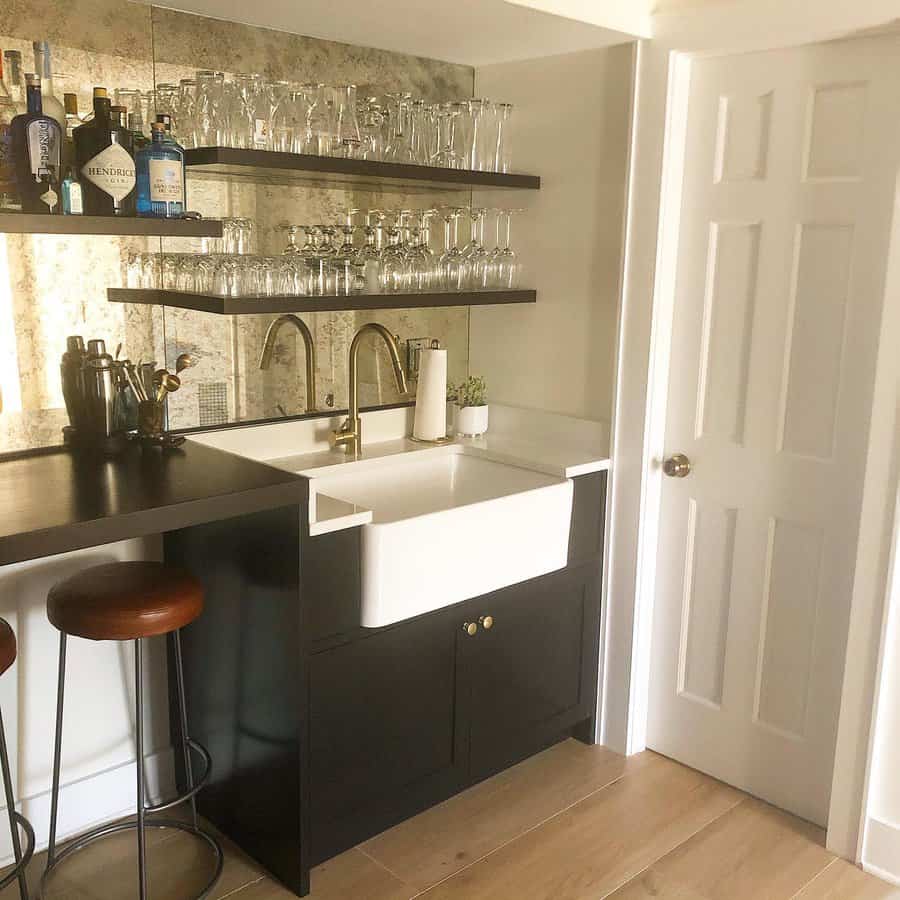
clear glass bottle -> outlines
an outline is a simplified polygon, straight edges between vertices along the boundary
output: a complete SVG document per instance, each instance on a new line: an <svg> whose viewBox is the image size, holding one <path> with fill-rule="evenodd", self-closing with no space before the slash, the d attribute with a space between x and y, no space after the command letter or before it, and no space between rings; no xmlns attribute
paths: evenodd
<svg viewBox="0 0 900 900"><path fill-rule="evenodd" d="M11 130L12 122L18 111L7 89L3 66L3 60L0 56L0 211L17 211L21 210L16 183L12 149L12 134Z"/></svg>
<svg viewBox="0 0 900 900"><path fill-rule="evenodd" d="M72 141L72 134L75 128L84 123L78 113L78 105L77 94L73 93L64 93L64 103L66 126L66 138Z"/></svg>
<svg viewBox="0 0 900 900"><path fill-rule="evenodd" d="M184 213L184 154L180 147L166 139L165 124L153 122L151 143L137 153L136 162L137 192L137 212L139 216L166 218L178 218Z"/></svg>
<svg viewBox="0 0 900 900"><path fill-rule="evenodd" d="M60 213L60 179L62 136L62 129L55 119L42 113L41 79L38 75L30 74L26 76L28 112L15 117L11 124L12 146L18 191L23 211L28 213L55 214Z"/></svg>
<svg viewBox="0 0 900 900"><path fill-rule="evenodd" d="M63 132L66 127L66 117L64 105L55 94L52 69L52 62L50 44L46 41L34 41L33 45L35 69L41 80L43 114L56 120Z"/></svg>

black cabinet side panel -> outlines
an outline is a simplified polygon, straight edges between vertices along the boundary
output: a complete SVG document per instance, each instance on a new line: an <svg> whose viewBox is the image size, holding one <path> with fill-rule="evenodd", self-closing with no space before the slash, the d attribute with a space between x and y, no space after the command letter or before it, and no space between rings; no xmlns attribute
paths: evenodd
<svg viewBox="0 0 900 900"><path fill-rule="evenodd" d="M607 472L603 471L580 476L574 479L574 494L569 546L568 564L571 568L603 556L604 548L607 478Z"/></svg>
<svg viewBox="0 0 900 900"><path fill-rule="evenodd" d="M308 789L306 740L308 696L308 662L300 590L300 507L293 506L169 532L165 537L165 560L186 567L204 583L206 599L203 615L182 632L189 727L192 735L209 749L213 762L211 783L199 794L200 812L293 891L301 895L308 893Z"/></svg>

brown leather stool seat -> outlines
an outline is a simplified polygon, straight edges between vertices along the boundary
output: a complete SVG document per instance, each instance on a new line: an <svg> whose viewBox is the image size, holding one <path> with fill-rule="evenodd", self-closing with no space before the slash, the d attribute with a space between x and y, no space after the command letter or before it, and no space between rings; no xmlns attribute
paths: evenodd
<svg viewBox="0 0 900 900"><path fill-rule="evenodd" d="M156 562L136 561L111 563L88 568L56 584L48 593L47 612L49 620L57 629L70 635L95 640L131 640L174 632L198 618L203 608L203 587L197 580L185 571Z"/></svg>
<svg viewBox="0 0 900 900"><path fill-rule="evenodd" d="M0 674L6 672L12 665L15 661L17 656L17 645L15 635L9 624L4 620L0 618Z"/></svg>
<svg viewBox="0 0 900 900"><path fill-rule="evenodd" d="M195 900L206 898L222 874L224 858L220 842L199 822L196 797L209 780L213 764L208 750L189 736L184 680L180 630L202 615L205 594L201 582L186 571L157 562L133 561L93 566L55 584L47 595L47 619L59 630L59 657L56 722L53 759L49 837L46 866L43 873L41 897L46 883L59 864L93 842L123 831L136 831L138 854L137 879L140 900L148 900L146 828L176 829L205 841L215 860L211 878ZM134 725L136 760L136 820L97 825L57 852L56 840L60 791L67 641L72 636L98 641L134 642ZM181 745L185 782L182 792L169 800L147 804L144 771L144 638L166 635L171 654L170 677L174 675L173 714L177 711L178 741ZM156 815L184 802L191 803L191 819L161 818ZM194 777L192 753L202 759L202 772Z"/></svg>

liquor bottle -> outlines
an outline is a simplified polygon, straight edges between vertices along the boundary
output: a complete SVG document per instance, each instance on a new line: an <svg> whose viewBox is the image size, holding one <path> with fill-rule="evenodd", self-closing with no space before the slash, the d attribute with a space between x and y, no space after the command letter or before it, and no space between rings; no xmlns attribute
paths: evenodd
<svg viewBox="0 0 900 900"><path fill-rule="evenodd" d="M127 127L132 135L134 151L136 156L138 151L149 145L150 142L144 134L143 113L139 110L127 113Z"/></svg>
<svg viewBox="0 0 900 900"><path fill-rule="evenodd" d="M88 215L111 215L126 216L134 214L135 174L131 135L119 122L118 116L113 121L106 88L94 88L94 118L73 130L77 169L83 193L84 213Z"/></svg>
<svg viewBox="0 0 900 900"><path fill-rule="evenodd" d="M82 215L84 211L82 187L78 179L74 165L69 165L65 168L61 185L62 211L63 215Z"/></svg>
<svg viewBox="0 0 900 900"><path fill-rule="evenodd" d="M60 210L60 177L62 130L56 120L42 113L41 76L29 73L26 77L28 112L14 118L11 126L12 146L17 185L23 212L30 213L58 214Z"/></svg>
<svg viewBox="0 0 900 900"><path fill-rule="evenodd" d="M44 114L56 120L64 132L66 125L66 116L64 106L55 95L54 88L50 44L46 41L35 41L33 45L35 68L36 73L41 77L42 97L42 105Z"/></svg>
<svg viewBox="0 0 900 900"><path fill-rule="evenodd" d="M66 136L69 141L73 140L73 132L75 128L84 123L78 113L78 103L77 94L73 93L64 93L64 100Z"/></svg>
<svg viewBox="0 0 900 900"><path fill-rule="evenodd" d="M155 122L152 126L152 143L139 151L136 157L137 185L137 212L139 216L170 218L180 217L184 211L185 198L184 177L184 153L178 145L166 138L165 123Z"/></svg>
<svg viewBox="0 0 900 900"><path fill-rule="evenodd" d="M17 114L25 113L27 109L22 71L22 55L20 51L14 50L8 50L3 53L4 60L3 77L3 82L7 94L13 102Z"/></svg>
<svg viewBox="0 0 900 900"><path fill-rule="evenodd" d="M3 59L0 55L0 211L21 211L21 205L18 196L13 158L11 124L18 112L6 86L3 67Z"/></svg>

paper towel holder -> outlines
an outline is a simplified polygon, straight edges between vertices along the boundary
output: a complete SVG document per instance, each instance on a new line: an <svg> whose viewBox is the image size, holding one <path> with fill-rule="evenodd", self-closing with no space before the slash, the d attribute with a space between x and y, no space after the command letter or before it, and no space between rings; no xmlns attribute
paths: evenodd
<svg viewBox="0 0 900 900"><path fill-rule="evenodd" d="M429 439L419 438L412 435L409 438L412 442L435 446L445 445L454 443L455 439L454 436L448 435L434 439ZM418 372L418 356L423 344L427 339L416 339L417 346L413 349L408 347L413 341L407 341L408 348L415 353L415 364L416 372ZM437 339L431 339L429 348L433 350L441 349L440 341Z"/></svg>

